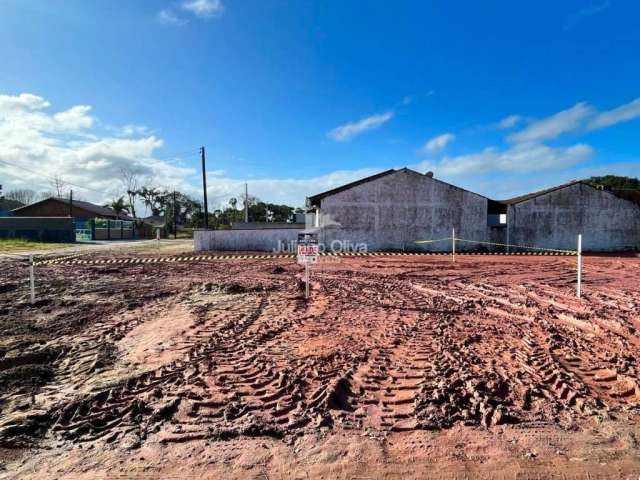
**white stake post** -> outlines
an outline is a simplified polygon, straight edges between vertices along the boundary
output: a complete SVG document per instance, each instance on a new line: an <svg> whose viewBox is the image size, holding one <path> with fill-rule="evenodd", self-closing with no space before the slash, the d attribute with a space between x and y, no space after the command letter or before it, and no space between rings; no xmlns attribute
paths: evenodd
<svg viewBox="0 0 640 480"><path fill-rule="evenodd" d="M509 254L510 254L510 242L509 227L507 223L506 230L506 253Z"/></svg>
<svg viewBox="0 0 640 480"><path fill-rule="evenodd" d="M582 235L580 234L578 235L577 258L577 298L581 298L581 291L582 269Z"/></svg>
<svg viewBox="0 0 640 480"><path fill-rule="evenodd" d="M34 266L33 255L29 255L29 261L30 265L29 266L30 288L30 300L31 304L35 303L35 285L34 270Z"/></svg>
<svg viewBox="0 0 640 480"><path fill-rule="evenodd" d="M310 283L309 265L305 263L305 299L309 299L309 281Z"/></svg>
<svg viewBox="0 0 640 480"><path fill-rule="evenodd" d="M452 231L452 261L455 262L455 228L453 228Z"/></svg>

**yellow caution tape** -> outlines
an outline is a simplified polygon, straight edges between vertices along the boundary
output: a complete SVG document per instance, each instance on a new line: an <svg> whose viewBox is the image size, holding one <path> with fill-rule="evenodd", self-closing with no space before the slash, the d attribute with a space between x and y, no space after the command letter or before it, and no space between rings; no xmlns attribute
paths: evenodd
<svg viewBox="0 0 640 480"><path fill-rule="evenodd" d="M577 251L573 250L555 249L551 248L530 246L525 245L511 244L492 242L465 239L456 237L450 237L446 238L433 240L420 240L413 242L417 244L433 243L447 240L488 245L507 247L519 248L535 250L543 252L550 252L571 255L578 255ZM513 252L512 254L522 254L519 252ZM494 252L489 252L485 254L494 254ZM460 252L459 254L464 254L464 252ZM530 251L525 253L531 253Z"/></svg>

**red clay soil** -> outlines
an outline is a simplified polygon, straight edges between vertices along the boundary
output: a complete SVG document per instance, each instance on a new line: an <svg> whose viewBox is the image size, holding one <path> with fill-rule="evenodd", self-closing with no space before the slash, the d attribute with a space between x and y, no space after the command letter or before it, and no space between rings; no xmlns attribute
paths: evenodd
<svg viewBox="0 0 640 480"><path fill-rule="evenodd" d="M312 297L307 303L301 295L301 268L291 259L93 266L51 266L38 268L38 303L28 304L24 264L8 263L0 289L0 478L300 478L634 478L640 478L640 377L640 257L586 257L582 300L575 297L575 257L459 256L455 264L447 257L392 257L324 258L313 270Z"/></svg>

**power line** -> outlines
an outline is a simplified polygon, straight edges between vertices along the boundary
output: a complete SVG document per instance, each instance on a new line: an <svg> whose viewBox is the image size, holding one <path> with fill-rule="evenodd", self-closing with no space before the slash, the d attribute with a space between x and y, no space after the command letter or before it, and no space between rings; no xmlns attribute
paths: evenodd
<svg viewBox="0 0 640 480"><path fill-rule="evenodd" d="M23 166L12 163L2 159L0 159L0 163L2 163L10 166L30 173L34 175L39 176L51 181L56 181L56 178L47 175L30 169ZM103 195L110 197L113 195L113 192L109 193L104 191L100 191L95 189L64 180L62 181L67 185L86 190ZM224 193L226 194L217 195L212 197L211 200L217 200L225 197L229 195L234 195L231 193Z"/></svg>
<svg viewBox="0 0 640 480"><path fill-rule="evenodd" d="M0 159L0 162L15 168L17 168L38 176L45 178L51 181L56 181L56 177L51 177L45 174L26 168L26 167L14 164L5 160ZM65 180L63 180L64 183L74 187L90 191L104 195L110 196L113 194L102 191L99 191L85 186L76 184Z"/></svg>
<svg viewBox="0 0 640 480"><path fill-rule="evenodd" d="M193 158L200 155L200 151L194 151L190 150L190 151L169 155L165 157L159 157L151 156L146 158L155 160L166 161L174 161L178 159L188 159Z"/></svg>

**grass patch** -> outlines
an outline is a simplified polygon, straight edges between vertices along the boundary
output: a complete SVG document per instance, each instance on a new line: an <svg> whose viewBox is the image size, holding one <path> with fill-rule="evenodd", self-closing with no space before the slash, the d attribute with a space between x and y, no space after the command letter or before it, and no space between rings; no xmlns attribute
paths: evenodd
<svg viewBox="0 0 640 480"><path fill-rule="evenodd" d="M12 239L0 239L0 253L12 253L33 251L40 250L51 250L73 246L76 245L71 243L40 242L22 238L16 238Z"/></svg>

